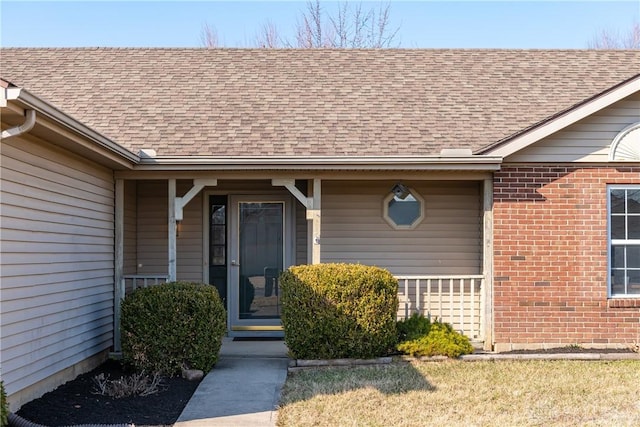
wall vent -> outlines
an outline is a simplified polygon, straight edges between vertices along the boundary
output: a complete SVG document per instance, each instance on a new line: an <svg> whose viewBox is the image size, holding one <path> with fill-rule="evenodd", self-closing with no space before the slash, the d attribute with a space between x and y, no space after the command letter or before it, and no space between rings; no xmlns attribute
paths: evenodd
<svg viewBox="0 0 640 427"><path fill-rule="evenodd" d="M612 142L609 155L609 161L640 161L640 122L636 122L619 132Z"/></svg>

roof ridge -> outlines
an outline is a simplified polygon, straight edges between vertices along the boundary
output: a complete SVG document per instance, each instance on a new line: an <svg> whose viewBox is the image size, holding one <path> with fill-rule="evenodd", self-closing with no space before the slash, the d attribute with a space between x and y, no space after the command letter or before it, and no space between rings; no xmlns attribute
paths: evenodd
<svg viewBox="0 0 640 427"><path fill-rule="evenodd" d="M80 46L74 47L44 46L40 47L30 46L26 47L14 46L0 46L0 50L29 51L96 51L241 51L246 52L250 51L269 52L390 52L448 52L461 53L466 52L527 53L585 53L590 52L597 53L631 53L640 55L640 50L632 49L604 49L574 48L489 48L310 48L270 48L248 47L189 47L161 47L153 46L149 47L141 46L133 47L111 46Z"/></svg>

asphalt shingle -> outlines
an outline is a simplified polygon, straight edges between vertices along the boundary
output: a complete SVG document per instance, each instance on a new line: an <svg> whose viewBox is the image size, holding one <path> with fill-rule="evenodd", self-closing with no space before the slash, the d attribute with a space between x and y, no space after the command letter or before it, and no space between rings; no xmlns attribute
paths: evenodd
<svg viewBox="0 0 640 427"><path fill-rule="evenodd" d="M554 50L390 50L152 49L86 48L39 49L10 48L1 50L0 76L43 99L135 153L142 148L153 148L160 155L253 156L332 156L427 155L439 153L442 148L470 148L475 151L506 138L640 73L640 51Z"/></svg>

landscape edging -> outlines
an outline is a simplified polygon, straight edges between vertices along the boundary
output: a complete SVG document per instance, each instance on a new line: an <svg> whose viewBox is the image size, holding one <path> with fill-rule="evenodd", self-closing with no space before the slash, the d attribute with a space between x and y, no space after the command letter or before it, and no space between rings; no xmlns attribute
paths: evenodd
<svg viewBox="0 0 640 427"><path fill-rule="evenodd" d="M8 427L48 427L42 424L35 423L19 416L19 415L13 413L9 413L8 418ZM123 424L86 424L67 426L65 427L135 427L134 424L125 423Z"/></svg>
<svg viewBox="0 0 640 427"><path fill-rule="evenodd" d="M350 359L346 358L338 359L290 359L288 369L290 372L302 369L325 367L348 366L384 365L389 364L394 360L390 355L386 357L382 357L370 359Z"/></svg>
<svg viewBox="0 0 640 427"><path fill-rule="evenodd" d="M450 360L459 360L467 362L482 361L517 360L574 360L579 361L602 360L640 360L640 353L561 353L539 354L534 353L526 354L477 353L475 354L463 355L457 358L450 358L446 356L415 357L406 355L396 356L396 360L407 362L416 360L434 362ZM347 366L387 365L392 363L395 358L391 356L371 359L290 359L288 368L289 372L313 368Z"/></svg>

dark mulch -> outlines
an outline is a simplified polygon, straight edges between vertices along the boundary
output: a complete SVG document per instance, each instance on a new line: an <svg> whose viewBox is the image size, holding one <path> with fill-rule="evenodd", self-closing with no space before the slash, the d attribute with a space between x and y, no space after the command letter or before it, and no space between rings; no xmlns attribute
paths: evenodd
<svg viewBox="0 0 640 427"><path fill-rule="evenodd" d="M36 423L52 427L80 424L105 424L132 423L138 426L171 426L177 419L199 384L195 381L191 382L179 377L163 379L162 389L159 393L143 397L138 396L116 399L92 393L95 389L93 377L101 373L113 380L132 373L123 368L121 362L109 360L93 371L82 375L35 400L23 405L17 415Z"/></svg>

